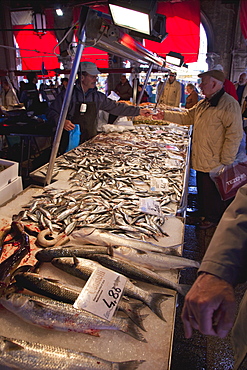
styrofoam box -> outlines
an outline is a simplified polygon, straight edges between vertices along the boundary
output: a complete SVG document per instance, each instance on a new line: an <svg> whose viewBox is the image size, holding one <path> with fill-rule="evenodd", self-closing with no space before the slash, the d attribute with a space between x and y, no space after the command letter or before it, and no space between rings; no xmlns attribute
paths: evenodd
<svg viewBox="0 0 247 370"><path fill-rule="evenodd" d="M19 163L17 162L7 160L3 159L0 159L0 165L7 166L7 168L0 172L0 189L4 187L10 183L18 177L18 171Z"/></svg>
<svg viewBox="0 0 247 370"><path fill-rule="evenodd" d="M0 206L2 205L20 193L23 189L22 180L21 176L19 176L10 183L4 187L3 186L0 190Z"/></svg>

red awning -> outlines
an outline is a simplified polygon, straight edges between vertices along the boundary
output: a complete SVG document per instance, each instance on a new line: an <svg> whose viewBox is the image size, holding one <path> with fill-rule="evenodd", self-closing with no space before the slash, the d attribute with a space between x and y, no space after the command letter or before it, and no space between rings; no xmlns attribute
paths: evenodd
<svg viewBox="0 0 247 370"><path fill-rule="evenodd" d="M200 43L200 4L199 0L186 0L181 2L159 2L157 8L157 13L160 14L166 15L166 30L168 35L162 43L158 43L150 40L145 40L145 47L149 50L156 53L163 58L171 51L179 53L184 56L184 62L186 63L197 62Z"/></svg>
<svg viewBox="0 0 247 370"><path fill-rule="evenodd" d="M243 36L244 36L245 40L247 39L247 1L245 0L241 0L240 3L240 7L239 14L240 24Z"/></svg>
<svg viewBox="0 0 247 370"><path fill-rule="evenodd" d="M60 66L58 59L54 54L54 48L58 43L54 34L52 31L47 31L44 35L40 36L35 32L29 31L33 29L33 25L29 24L27 25L19 26L15 26L12 28L18 29L22 29L22 31L14 31L14 35L19 48L20 48L20 55L22 62L22 70L42 70L42 67L47 70L59 68ZM50 76L55 75L55 72L49 72L48 75Z"/></svg>

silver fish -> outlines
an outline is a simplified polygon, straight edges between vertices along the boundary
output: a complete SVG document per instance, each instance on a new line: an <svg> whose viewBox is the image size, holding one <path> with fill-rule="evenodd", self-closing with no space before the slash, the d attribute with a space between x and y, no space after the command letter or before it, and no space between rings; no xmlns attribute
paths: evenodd
<svg viewBox="0 0 247 370"><path fill-rule="evenodd" d="M146 361L142 360L138 361L114 362L108 361L85 352L76 351L59 347L49 346L43 344L30 342L18 339L14 339L0 336L0 365L22 370L48 370L52 369L69 370L136 370L140 364Z"/></svg>
<svg viewBox="0 0 247 370"><path fill-rule="evenodd" d="M20 294L16 293L12 293L0 298L0 303L7 309L25 321L35 325L60 331L70 331L94 335L98 335L98 330L118 330L123 332L142 342L146 342L146 340L137 328L133 321L128 318L123 318L113 317L110 322L86 311L77 309L71 305L66 303L55 301L49 298Z"/></svg>
<svg viewBox="0 0 247 370"><path fill-rule="evenodd" d="M195 267L195 268L199 268L200 264L199 262L182 257L160 253L151 252L138 250L139 249L135 249L128 247L121 246L112 248L112 254L114 257L123 258L124 260L131 261L139 265L156 270L179 269Z"/></svg>
<svg viewBox="0 0 247 370"><path fill-rule="evenodd" d="M173 295L169 293L163 293L149 292L135 285L128 279L127 280L124 289L124 295L128 296L129 298L133 298L141 301L145 304L160 318L165 321L161 309L161 303L166 300L169 296ZM86 280L90 277L92 273L100 264L97 262L83 258L78 258L64 257L62 258L54 258L51 262L54 266L68 273L81 279Z"/></svg>

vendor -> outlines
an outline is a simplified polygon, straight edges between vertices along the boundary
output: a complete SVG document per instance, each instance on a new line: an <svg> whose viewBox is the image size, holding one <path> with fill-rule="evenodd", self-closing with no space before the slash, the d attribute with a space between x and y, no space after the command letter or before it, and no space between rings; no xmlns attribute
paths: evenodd
<svg viewBox="0 0 247 370"><path fill-rule="evenodd" d="M107 98L105 94L104 94L96 89L97 76L100 72L95 64L91 62L81 62L79 67L78 78L73 89L72 95L68 110L67 117L64 124L64 128L59 149L58 154L63 154L66 150L69 139L69 132L75 128L75 124L79 124L81 133L80 142L81 143L91 138L97 134L96 123L99 110L102 110L113 114L117 116L137 116L139 115L146 116L150 115L150 110L128 105L124 103L118 103ZM49 108L47 116L49 121L55 126L57 125L62 107L65 91L62 91Z"/></svg>
<svg viewBox="0 0 247 370"><path fill-rule="evenodd" d="M4 110L13 110L15 105L19 104L19 102L16 95L12 90L11 87L6 79L5 78L1 81L2 83L1 104Z"/></svg>

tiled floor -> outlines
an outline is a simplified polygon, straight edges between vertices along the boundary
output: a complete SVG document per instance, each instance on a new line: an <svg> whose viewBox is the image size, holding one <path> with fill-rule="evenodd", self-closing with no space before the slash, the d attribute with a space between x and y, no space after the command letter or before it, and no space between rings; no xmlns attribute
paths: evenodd
<svg viewBox="0 0 247 370"><path fill-rule="evenodd" d="M181 318L181 312L183 304L183 297L179 296L176 316L172 357L171 370L228 370L233 369L233 354L229 334L226 339L221 339L202 335L196 331L191 339L185 339L183 329ZM185 242L182 256L200 261L203 256L215 230L214 228L204 230L200 230L194 225L192 225L191 218L187 217L185 232ZM190 211L196 208L196 197L195 174L192 170L189 183L188 208ZM192 284L196 278L196 269L182 271L180 282L186 284ZM239 302L245 289L245 285L238 287L236 291L237 300ZM243 364L240 370L247 370L247 365Z"/></svg>

